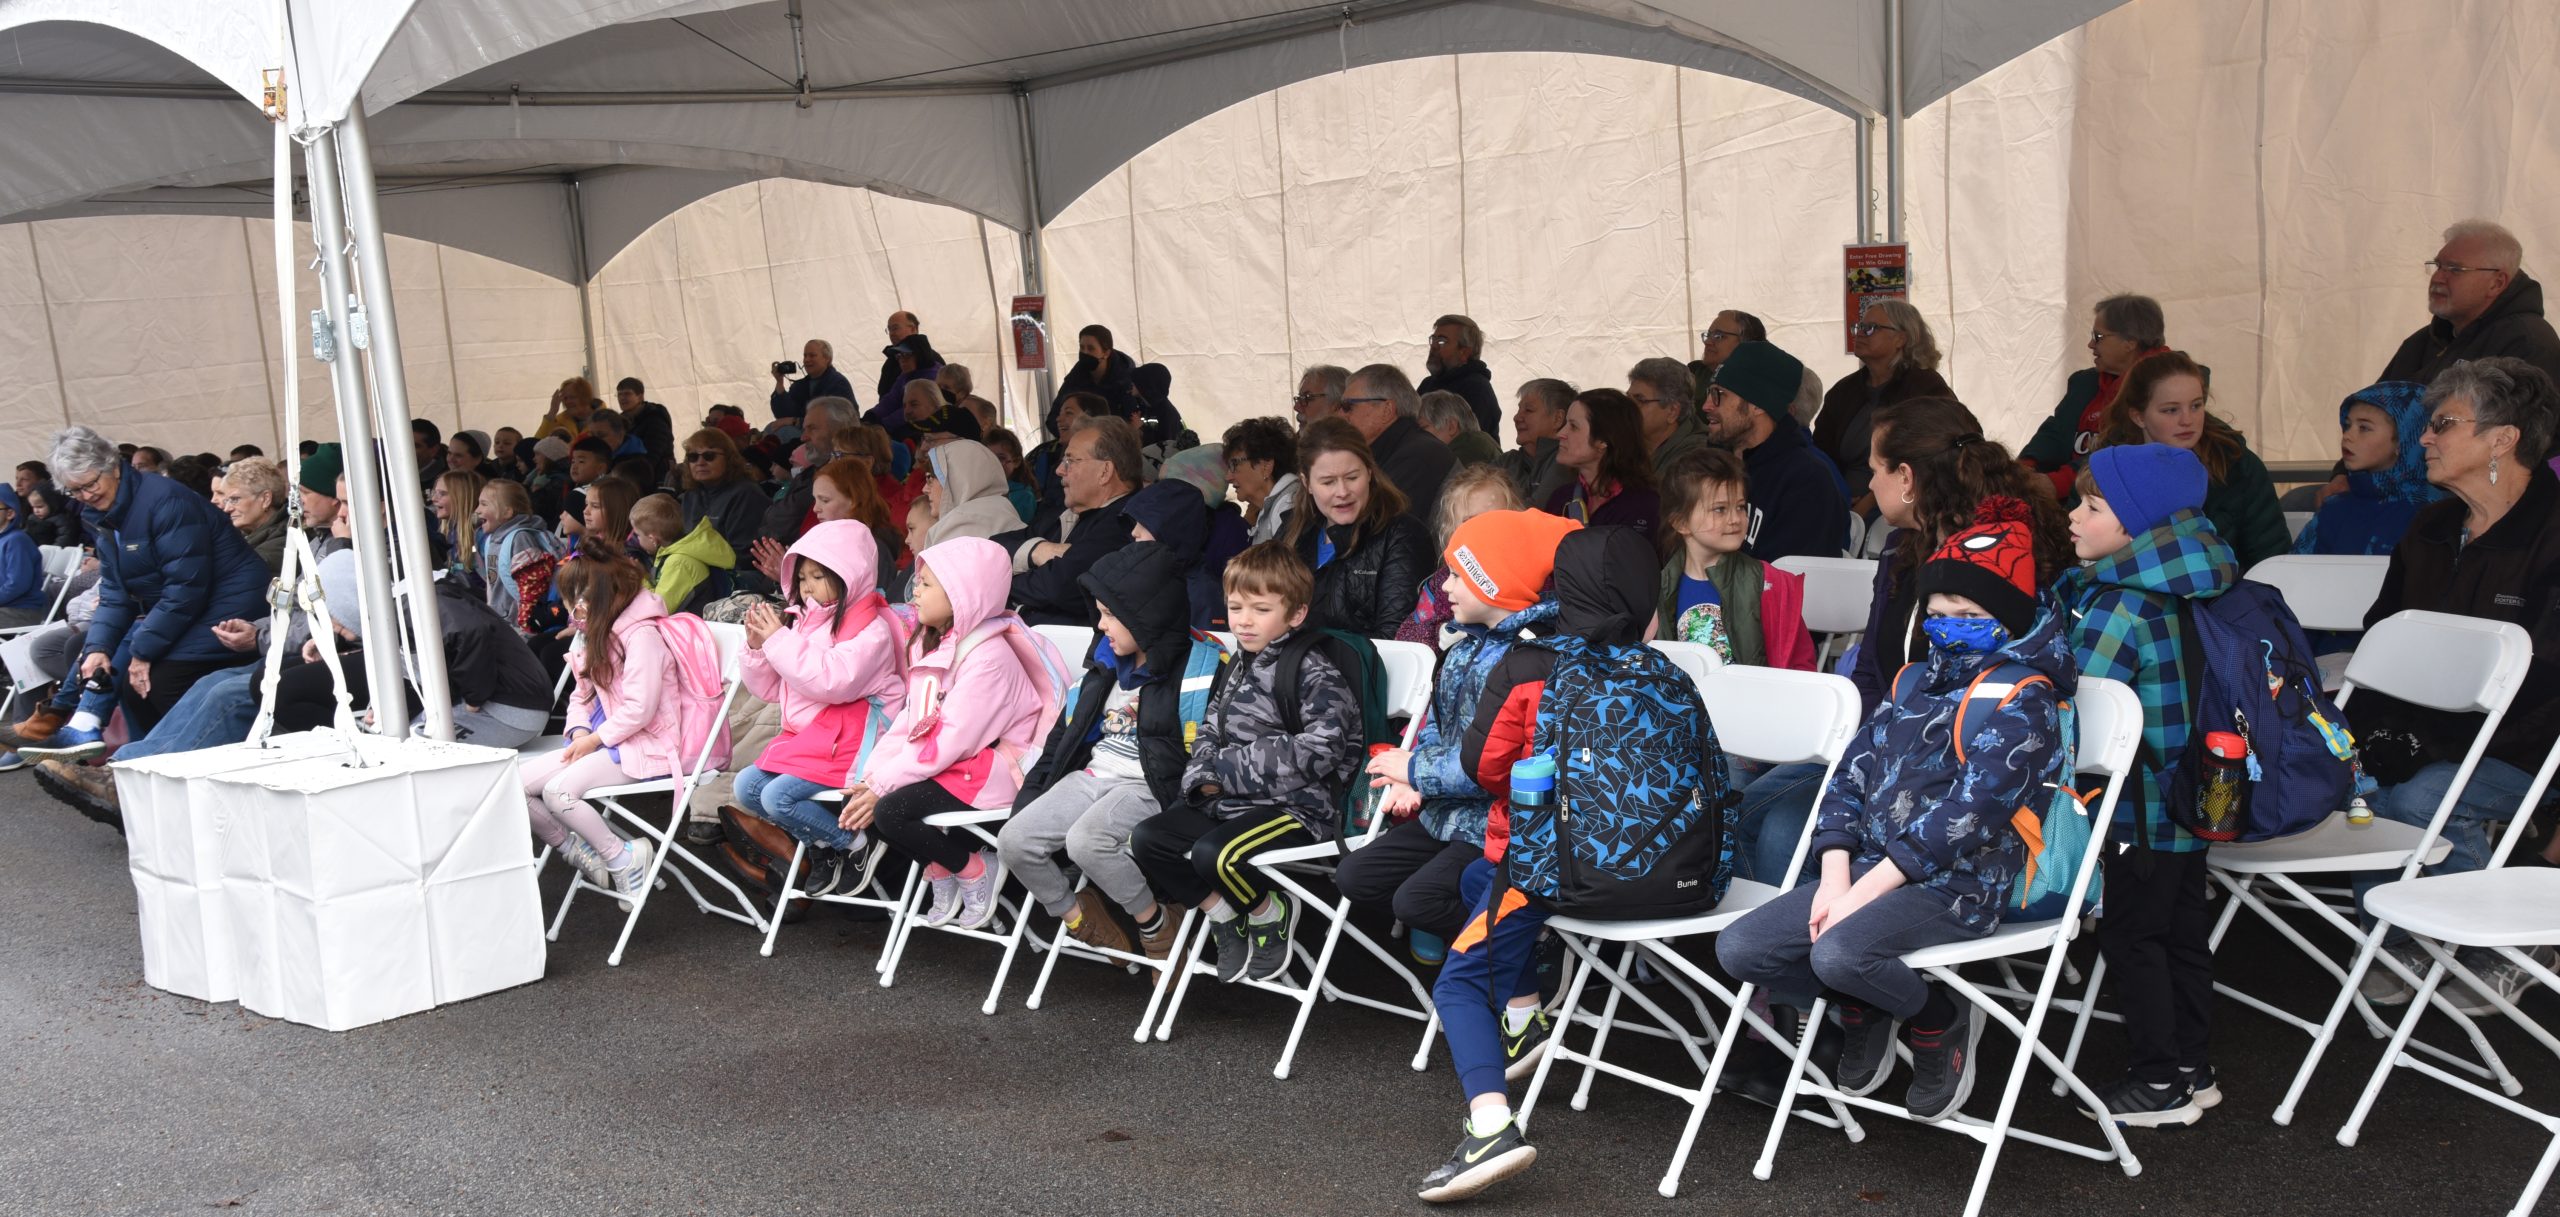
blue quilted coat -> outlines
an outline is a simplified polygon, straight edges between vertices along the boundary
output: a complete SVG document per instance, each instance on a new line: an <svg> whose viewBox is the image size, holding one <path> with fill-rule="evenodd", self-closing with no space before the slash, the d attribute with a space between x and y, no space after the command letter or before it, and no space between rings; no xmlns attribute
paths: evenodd
<svg viewBox="0 0 2560 1217"><path fill-rule="evenodd" d="M1417 741L1409 772L1409 781L1425 800L1417 818L1436 840L1483 845L1492 795L1481 787L1468 768L1464 754L1465 736L1492 671L1531 627L1552 635L1559 608L1551 597L1511 614L1491 627L1452 622L1450 627L1463 635L1445 651L1433 686L1432 709Z"/></svg>

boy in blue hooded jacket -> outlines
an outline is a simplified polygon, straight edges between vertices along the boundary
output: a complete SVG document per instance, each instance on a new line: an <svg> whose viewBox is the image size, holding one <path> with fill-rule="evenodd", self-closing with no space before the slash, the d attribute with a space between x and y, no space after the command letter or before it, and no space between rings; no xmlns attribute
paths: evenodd
<svg viewBox="0 0 2560 1217"><path fill-rule="evenodd" d="M2392 551L2420 509L2449 493L2428 482L2420 439L2428 422L2424 385L2405 381L2386 381L2355 391L2340 405L2342 464L2347 471L2349 491L2330 497L2296 537L2292 552L2297 554L2386 555Z"/></svg>

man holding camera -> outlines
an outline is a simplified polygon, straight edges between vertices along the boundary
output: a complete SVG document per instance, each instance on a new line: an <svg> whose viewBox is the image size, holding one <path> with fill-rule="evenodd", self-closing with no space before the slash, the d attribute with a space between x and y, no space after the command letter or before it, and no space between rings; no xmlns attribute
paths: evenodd
<svg viewBox="0 0 2560 1217"><path fill-rule="evenodd" d="M853 397L853 392L847 379L833 367L832 346L825 340L811 339L804 345L801 362L802 378L785 386L786 377L795 369L789 361L778 361L772 367L774 389L770 397L770 406L777 420L798 420L805 416L808 402L819 397Z"/></svg>

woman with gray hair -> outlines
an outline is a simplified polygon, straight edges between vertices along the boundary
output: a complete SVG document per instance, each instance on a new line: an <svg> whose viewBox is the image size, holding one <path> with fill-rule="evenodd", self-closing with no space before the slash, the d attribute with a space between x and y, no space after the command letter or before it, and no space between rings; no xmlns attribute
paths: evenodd
<svg viewBox="0 0 2560 1217"><path fill-rule="evenodd" d="M1921 313L1904 299L1892 298L1868 302L1852 330L1854 349L1862 367L1836 382L1826 394L1812 427L1814 447L1832 458L1847 482L1852 511L1863 516L1872 512L1869 459L1875 413L1886 406L1923 397L1954 397L1954 391L1938 373L1939 352L1932 333Z"/></svg>
<svg viewBox="0 0 2560 1217"><path fill-rule="evenodd" d="M2093 365L2069 376L2063 398L2020 452L2018 461L2052 480L2060 501L2071 501L2077 474L2107 429L2109 409L2125 376L2140 360L2166 351L2164 312L2157 301L2144 295L2117 294L2095 304L2088 343Z"/></svg>
<svg viewBox="0 0 2560 1217"><path fill-rule="evenodd" d="M242 537L266 567L271 578L280 570L287 523L283 502L288 489L281 468L272 461L255 457L233 462L216 483L215 504L226 513Z"/></svg>
<svg viewBox="0 0 2560 1217"><path fill-rule="evenodd" d="M2493 825L2533 811L2519 805L2534 772L2560 737L2560 590L2560 483L2549 466L2560 393L2542 369L2515 357L2487 357L2452 366L2436 377L2424 398L2430 421L2421 439L2428 480L2453 496L2421 509L2392 553L2382 589L2365 616L2368 627L2401 610L2428 610L2514 623L2532 635L2532 663L2442 830L2452 852L2428 874L2483 870L2490 862ZM2483 716L2426 709L2376 692L2359 691L2350 709L2362 767L2385 788L2369 803L2382 816L2424 828L2449 787ZM2531 984L2518 967L2493 953L2467 948L2460 959L2489 987L2512 1000ZM2377 966L2366 972L2363 995L2376 1004L2406 1003L2413 993L2390 969ZM2431 961L2396 928L2386 938L2386 948L2421 976ZM2490 1004L2449 983L2445 995L2468 1015L2490 1013ZM2363 872L2356 883L2359 894L2392 873Z"/></svg>
<svg viewBox="0 0 2560 1217"><path fill-rule="evenodd" d="M1471 405L1457 393L1447 390L1436 390L1421 395L1415 420L1420 427L1449 447L1461 467L1490 463L1502 455L1498 443L1482 431Z"/></svg>
<svg viewBox="0 0 2560 1217"><path fill-rule="evenodd" d="M62 488L80 505L101 562L100 599L84 643L79 669L81 679L111 672L120 679L120 699L133 733L147 731L201 676L251 659L224 646L212 632L216 622L263 617L270 575L231 522L208 501L167 478L142 476L120 460L116 447L87 426L74 426L57 433L50 461Z"/></svg>

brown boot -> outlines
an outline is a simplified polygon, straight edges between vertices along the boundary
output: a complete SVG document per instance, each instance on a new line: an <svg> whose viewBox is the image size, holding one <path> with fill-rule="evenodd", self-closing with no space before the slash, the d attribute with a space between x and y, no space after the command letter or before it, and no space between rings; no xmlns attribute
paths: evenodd
<svg viewBox="0 0 2560 1217"><path fill-rule="evenodd" d="M16 737L9 746L42 746L67 722L67 716L48 703L43 703L13 728L12 734Z"/></svg>
<svg viewBox="0 0 2560 1217"><path fill-rule="evenodd" d="M1124 931L1110 913L1107 902L1097 890L1089 886L1077 894L1079 920L1068 932L1071 937L1087 946L1124 953L1133 953L1134 949Z"/></svg>
<svg viewBox="0 0 2560 1217"><path fill-rule="evenodd" d="M1141 931L1142 952L1151 960L1161 961L1170 958L1177 937L1188 911L1185 907L1160 902L1158 906L1160 922L1158 930L1152 934Z"/></svg>
<svg viewBox="0 0 2560 1217"><path fill-rule="evenodd" d="M112 775L105 768L61 761L48 760L37 763L34 775L38 786L92 819L122 831L122 819Z"/></svg>

